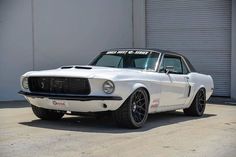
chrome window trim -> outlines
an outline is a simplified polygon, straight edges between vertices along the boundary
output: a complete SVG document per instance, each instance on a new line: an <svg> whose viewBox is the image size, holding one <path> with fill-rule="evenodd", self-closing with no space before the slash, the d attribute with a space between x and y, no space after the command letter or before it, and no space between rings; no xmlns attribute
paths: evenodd
<svg viewBox="0 0 236 157"><path fill-rule="evenodd" d="M157 72L160 73L160 65L162 64L164 56L164 54L162 53L160 62L158 66Z"/></svg>
<svg viewBox="0 0 236 157"><path fill-rule="evenodd" d="M162 54L159 52L155 51L151 51L151 53L155 53L159 54L155 67L154 71L156 72L159 66L159 62L161 58Z"/></svg>
<svg viewBox="0 0 236 157"><path fill-rule="evenodd" d="M181 57L184 62L184 63L188 70L188 73L191 73L192 72L189 67L186 61L185 62L185 58L181 56Z"/></svg>

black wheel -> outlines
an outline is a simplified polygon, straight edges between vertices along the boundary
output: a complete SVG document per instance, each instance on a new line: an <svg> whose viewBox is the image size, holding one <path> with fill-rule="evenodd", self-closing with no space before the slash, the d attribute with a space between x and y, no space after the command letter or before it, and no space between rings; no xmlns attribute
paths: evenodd
<svg viewBox="0 0 236 157"><path fill-rule="evenodd" d="M32 105L31 105L33 113L39 118L45 120L56 120L60 119L64 116L64 112L60 111L51 110L42 108Z"/></svg>
<svg viewBox="0 0 236 157"><path fill-rule="evenodd" d="M118 125L129 128L139 128L143 126L147 118L148 114L148 110L149 100L148 95L145 89L141 88L135 90L131 95L124 103L120 108L113 112L113 116Z"/></svg>
<svg viewBox="0 0 236 157"><path fill-rule="evenodd" d="M205 110L206 104L206 98L205 89L203 88L201 88L197 93L190 107L186 109L184 109L184 113L187 115L194 116L202 116Z"/></svg>

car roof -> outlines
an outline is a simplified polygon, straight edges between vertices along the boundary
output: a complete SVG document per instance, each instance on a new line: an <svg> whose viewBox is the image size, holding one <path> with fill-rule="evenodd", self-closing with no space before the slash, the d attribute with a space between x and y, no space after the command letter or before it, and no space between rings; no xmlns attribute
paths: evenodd
<svg viewBox="0 0 236 157"><path fill-rule="evenodd" d="M170 54L182 56L186 62L188 66L192 73L193 72L197 72L196 70L188 59L183 55L179 53L167 50L160 49L154 48L113 48L115 49L110 49L102 52L111 51L147 51L158 52L162 54Z"/></svg>

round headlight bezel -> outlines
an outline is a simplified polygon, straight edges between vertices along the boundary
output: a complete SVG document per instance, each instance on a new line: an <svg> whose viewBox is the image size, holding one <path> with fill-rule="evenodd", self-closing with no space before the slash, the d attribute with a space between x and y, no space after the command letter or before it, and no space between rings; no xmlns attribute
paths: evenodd
<svg viewBox="0 0 236 157"><path fill-rule="evenodd" d="M24 77L22 80L22 85L23 89L28 90L29 89L28 82L28 77Z"/></svg>
<svg viewBox="0 0 236 157"><path fill-rule="evenodd" d="M109 80L108 80L104 82L103 85L103 92L107 94L112 94L115 90L115 86L113 82Z"/></svg>

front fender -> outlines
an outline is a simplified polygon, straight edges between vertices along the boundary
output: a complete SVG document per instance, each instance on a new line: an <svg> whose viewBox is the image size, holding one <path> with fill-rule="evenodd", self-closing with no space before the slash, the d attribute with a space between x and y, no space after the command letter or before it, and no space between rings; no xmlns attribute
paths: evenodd
<svg viewBox="0 0 236 157"><path fill-rule="evenodd" d="M134 84L132 90L133 88L133 90L132 94L136 89L141 88L145 88L147 91L147 88L144 84L140 83L136 83Z"/></svg>
<svg viewBox="0 0 236 157"><path fill-rule="evenodd" d="M144 84L139 82L127 81L116 81L115 84L116 88L114 94L113 92L114 97L115 95L117 96L121 96L123 98L122 103L124 103L135 90L139 88L145 88L147 91L149 96L149 94L148 87Z"/></svg>

